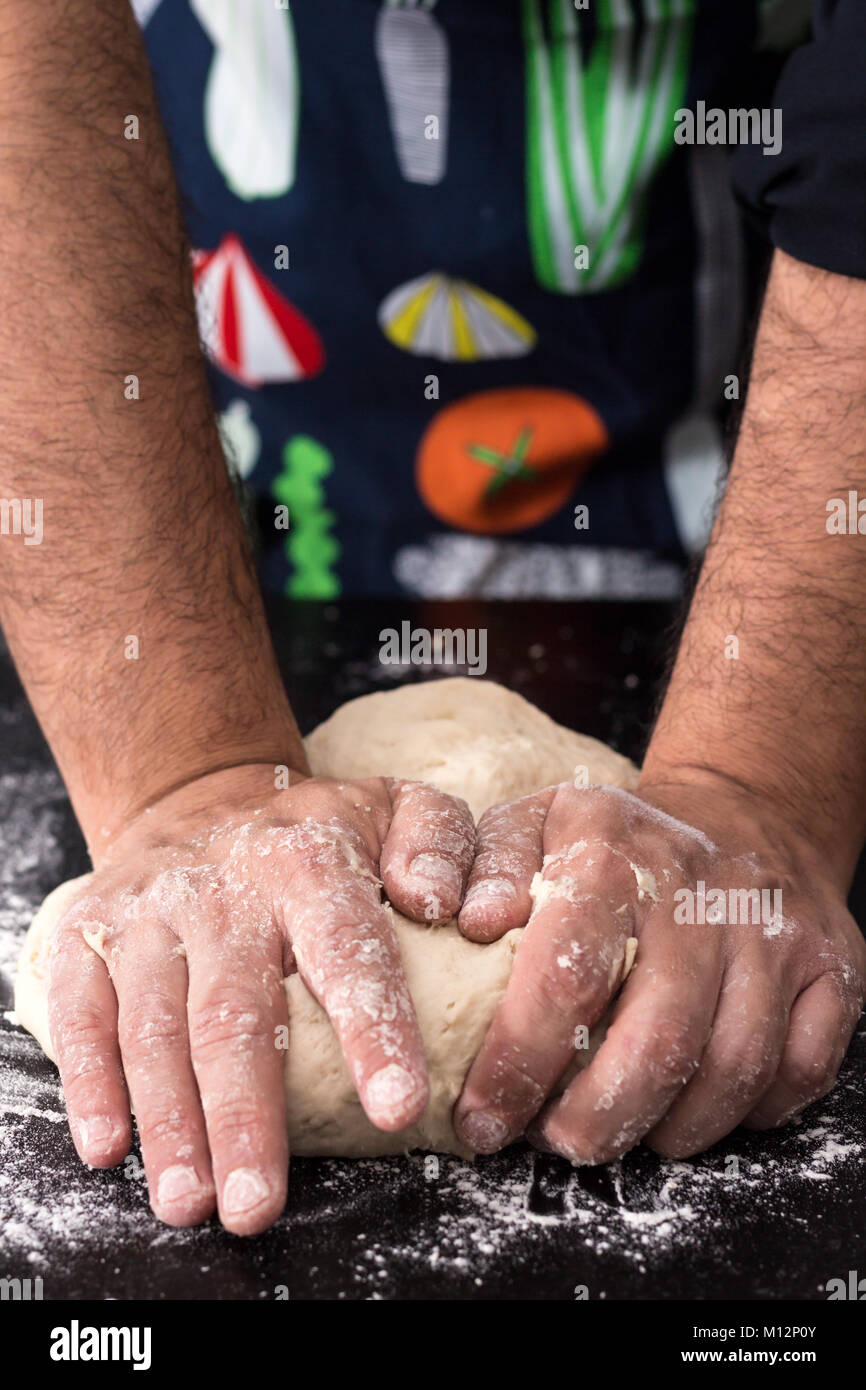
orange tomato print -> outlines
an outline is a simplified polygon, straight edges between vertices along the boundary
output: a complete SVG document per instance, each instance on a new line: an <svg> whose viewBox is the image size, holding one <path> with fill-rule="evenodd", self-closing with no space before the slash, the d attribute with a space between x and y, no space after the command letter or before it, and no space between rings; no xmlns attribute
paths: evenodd
<svg viewBox="0 0 866 1390"><path fill-rule="evenodd" d="M606 448L609 436L602 420L591 404L559 388L503 388L475 394L441 409L420 441L416 464L416 482L421 498L432 513L455 528L479 534L503 534L533 527L557 512L566 502L596 456Z"/></svg>

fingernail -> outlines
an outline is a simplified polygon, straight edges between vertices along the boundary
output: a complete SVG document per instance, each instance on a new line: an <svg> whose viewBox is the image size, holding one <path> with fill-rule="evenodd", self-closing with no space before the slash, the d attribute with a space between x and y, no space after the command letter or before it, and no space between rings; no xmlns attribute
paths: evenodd
<svg viewBox="0 0 866 1390"><path fill-rule="evenodd" d="M95 1116L85 1120L78 1120L79 1147L86 1153L102 1153L109 1149L117 1133L117 1129L114 1123L105 1116Z"/></svg>
<svg viewBox="0 0 866 1390"><path fill-rule="evenodd" d="M513 900L516 896L516 889L513 883L507 878L487 878L478 881L472 885L464 900L464 910L469 907L488 903L494 899L506 899Z"/></svg>
<svg viewBox="0 0 866 1390"><path fill-rule="evenodd" d="M366 1108L379 1120L394 1125L401 1121L407 1108L423 1094L423 1083L405 1068L393 1062L374 1073L365 1086Z"/></svg>
<svg viewBox="0 0 866 1390"><path fill-rule="evenodd" d="M462 878L455 864L451 861L439 855L428 853L424 853L417 856L409 863L408 872L410 876L419 878L430 884L435 884L439 891L451 890L455 895L459 895L462 885Z"/></svg>
<svg viewBox="0 0 866 1390"><path fill-rule="evenodd" d="M230 1172L223 1187L222 1209L225 1214L244 1215L257 1207L271 1194L271 1188L260 1172L249 1168L241 1167Z"/></svg>
<svg viewBox="0 0 866 1390"><path fill-rule="evenodd" d="M498 1117L483 1110L467 1113L460 1121L460 1131L472 1149L480 1153L493 1153L502 1147L509 1135L509 1127Z"/></svg>
<svg viewBox="0 0 866 1390"><path fill-rule="evenodd" d="M199 1195L202 1191L202 1186L194 1168L180 1165L173 1165L163 1171L159 1178L157 1188L157 1199L159 1203L172 1203L194 1195Z"/></svg>

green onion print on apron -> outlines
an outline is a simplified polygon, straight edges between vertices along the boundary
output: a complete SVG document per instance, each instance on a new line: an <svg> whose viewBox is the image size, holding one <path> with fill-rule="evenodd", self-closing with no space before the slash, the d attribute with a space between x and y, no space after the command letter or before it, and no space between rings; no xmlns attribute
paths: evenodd
<svg viewBox="0 0 866 1390"><path fill-rule="evenodd" d="M449 75L450 64L448 41L445 33L431 12L437 0L386 0L376 17L375 50L386 100L396 159L402 175L409 182L432 185L440 182L445 173L448 129Z"/></svg>
<svg viewBox="0 0 866 1390"><path fill-rule="evenodd" d="M642 253L642 226L649 185L673 146L674 113L683 103L688 73L694 0L595 0L598 30L589 55L585 55L580 21L571 0L522 0L526 72L526 173L529 235L536 278L548 290L573 294L603 290L620 284L635 271Z"/></svg>
<svg viewBox="0 0 866 1390"><path fill-rule="evenodd" d="M272 484L272 495L287 509L285 552L293 571L284 585L287 597L328 599L340 593L340 583L334 567L340 555L340 545L331 532L337 517L327 506L323 480L333 472L334 460L329 451L314 438L296 434L285 443L282 456L283 468Z"/></svg>

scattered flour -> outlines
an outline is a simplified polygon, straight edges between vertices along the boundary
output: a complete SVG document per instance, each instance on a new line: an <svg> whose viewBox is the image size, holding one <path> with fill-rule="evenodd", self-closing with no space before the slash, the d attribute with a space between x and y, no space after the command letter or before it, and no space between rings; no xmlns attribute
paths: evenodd
<svg viewBox="0 0 866 1390"><path fill-rule="evenodd" d="M294 1204L262 1244L270 1251L293 1250L308 1294L324 1276L325 1252L340 1298L400 1298L413 1281L470 1282L482 1297L486 1281L507 1268L521 1288L532 1288L533 1270L549 1270L565 1249L572 1262L647 1276L705 1252L729 1249L757 1212L783 1232L809 1226L804 1201L814 1213L816 1183L829 1200L850 1204L852 1231L861 1230L865 1160L862 1116L863 1034L859 1035L836 1089L800 1123L767 1137L734 1134L710 1153L686 1162L662 1162L643 1149L601 1169L578 1169L522 1146L472 1165L453 1158L427 1156L359 1161L297 1160L293 1169ZM90 1172L74 1156L56 1073L9 1011L0 1018L0 1273L29 1272L60 1283L65 1298L89 1269L93 1279L74 1296L114 1296L126 1265L152 1257L156 1285L166 1261L193 1270L198 1297L217 1297L238 1258L253 1265L252 1244L240 1245L214 1225L175 1232L152 1217L137 1155L109 1174ZM44 892L68 870L69 811L56 771L0 774L0 982L7 998L22 934ZM257 1297L273 1297L273 1281L263 1280Z"/></svg>

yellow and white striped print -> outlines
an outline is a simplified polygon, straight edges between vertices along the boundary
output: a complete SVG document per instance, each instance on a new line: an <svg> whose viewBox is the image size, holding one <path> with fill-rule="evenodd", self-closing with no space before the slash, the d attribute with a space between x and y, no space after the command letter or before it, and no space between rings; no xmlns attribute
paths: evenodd
<svg viewBox="0 0 866 1390"><path fill-rule="evenodd" d="M380 306L378 317L382 331L395 346L412 354L429 356L445 361L472 361L516 357L529 353L536 344L536 334L530 324L505 302L470 282L433 272L410 281L390 292Z"/></svg>

